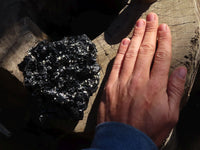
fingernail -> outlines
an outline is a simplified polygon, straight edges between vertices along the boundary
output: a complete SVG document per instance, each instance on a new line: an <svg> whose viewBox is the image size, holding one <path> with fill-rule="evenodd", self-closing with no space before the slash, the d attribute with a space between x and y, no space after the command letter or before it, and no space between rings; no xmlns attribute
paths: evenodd
<svg viewBox="0 0 200 150"><path fill-rule="evenodd" d="M187 73L187 69L185 68L180 68L178 74L180 78L185 79Z"/></svg>
<svg viewBox="0 0 200 150"><path fill-rule="evenodd" d="M147 17L147 21L154 21L155 20L155 16L152 12L151 14L148 14Z"/></svg>
<svg viewBox="0 0 200 150"><path fill-rule="evenodd" d="M162 31L166 31L167 29L167 25L166 24L162 24L161 26L160 24L159 30Z"/></svg>
<svg viewBox="0 0 200 150"><path fill-rule="evenodd" d="M128 39L124 39L122 43L122 44L126 46L127 45L129 44L129 40Z"/></svg>
<svg viewBox="0 0 200 150"><path fill-rule="evenodd" d="M145 24L144 20L138 20L136 24L137 27L143 27Z"/></svg>

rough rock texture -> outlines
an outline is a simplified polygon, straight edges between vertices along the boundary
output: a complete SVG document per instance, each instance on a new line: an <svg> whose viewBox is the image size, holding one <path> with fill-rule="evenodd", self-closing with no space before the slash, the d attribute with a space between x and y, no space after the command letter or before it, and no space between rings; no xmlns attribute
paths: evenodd
<svg viewBox="0 0 200 150"><path fill-rule="evenodd" d="M39 117L40 121L47 118L51 116L65 118L71 117L74 119L78 120L83 118L83 113L87 106L90 97L97 89L99 81L99 76L100 66L96 62L96 53L97 51L95 46L85 34L81 36L72 37L64 38L63 40L54 42L42 41L35 47L30 50L28 54L24 59L19 65L19 69L23 72L24 78L24 83L27 88L31 91L33 96L38 102L40 108Z"/></svg>

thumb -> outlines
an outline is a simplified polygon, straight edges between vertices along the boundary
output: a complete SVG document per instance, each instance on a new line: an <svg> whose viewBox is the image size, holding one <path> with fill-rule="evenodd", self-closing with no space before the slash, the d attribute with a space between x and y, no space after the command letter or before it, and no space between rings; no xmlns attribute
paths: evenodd
<svg viewBox="0 0 200 150"><path fill-rule="evenodd" d="M179 112L179 107L182 96L184 91L184 87L186 80L187 71L186 67L181 66L183 67L179 67L174 70L171 75L168 82L168 87L167 91L169 99L169 106L172 112L173 111L178 110Z"/></svg>

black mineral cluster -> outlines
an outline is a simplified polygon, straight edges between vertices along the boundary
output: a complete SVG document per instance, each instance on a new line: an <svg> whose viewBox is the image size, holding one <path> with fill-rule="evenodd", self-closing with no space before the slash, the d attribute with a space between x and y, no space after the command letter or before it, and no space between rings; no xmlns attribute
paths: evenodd
<svg viewBox="0 0 200 150"><path fill-rule="evenodd" d="M83 113L87 106L90 97L97 89L99 81L100 71L100 66L97 64L96 59L97 51L95 45L91 41L86 35L66 37L62 40L53 42L44 41L40 42L37 46L29 50L28 54L20 64L18 65L24 76L24 83L27 88L31 91L32 95L37 102L40 109L39 118L41 121L45 118L47 118L52 115L61 118L66 118L70 117L76 120L79 120L83 118Z"/></svg>

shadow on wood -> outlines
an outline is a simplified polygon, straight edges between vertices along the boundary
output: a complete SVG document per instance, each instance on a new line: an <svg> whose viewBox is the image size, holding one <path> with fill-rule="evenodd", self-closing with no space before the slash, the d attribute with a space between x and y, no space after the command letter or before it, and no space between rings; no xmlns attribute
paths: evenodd
<svg viewBox="0 0 200 150"><path fill-rule="evenodd" d="M111 45L119 43L124 38L128 36L133 28L137 20L141 17L142 13L143 13L152 5L147 3L142 3L139 1L137 1L133 0L129 5L128 7L123 10L123 11L118 17L110 26L105 32L105 34L104 34L106 42Z"/></svg>
<svg viewBox="0 0 200 150"><path fill-rule="evenodd" d="M86 134L87 133L90 132L94 132L95 127L97 123L97 116L99 104L103 93L104 87L106 83L108 78L111 71L114 60L113 58L108 65L106 71L105 75L103 79L100 87L96 97L94 101L93 105L88 117L87 122L85 129Z"/></svg>
<svg viewBox="0 0 200 150"><path fill-rule="evenodd" d="M43 0L25 0L26 13L41 29L43 31L50 37L54 40L59 40L65 36L75 35L86 34L92 39L93 39L100 34L106 30L109 25L118 14L119 10L121 10L127 0L123 0L123 2L120 0L112 0L107 1L97 0L84 0L86 1L78 0L48 0L49 1Z"/></svg>

